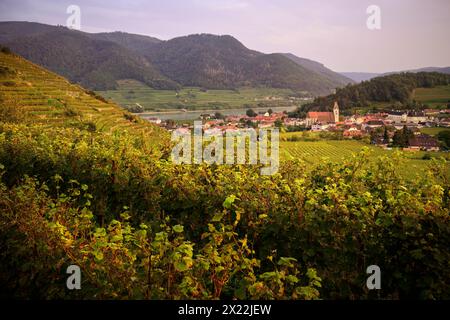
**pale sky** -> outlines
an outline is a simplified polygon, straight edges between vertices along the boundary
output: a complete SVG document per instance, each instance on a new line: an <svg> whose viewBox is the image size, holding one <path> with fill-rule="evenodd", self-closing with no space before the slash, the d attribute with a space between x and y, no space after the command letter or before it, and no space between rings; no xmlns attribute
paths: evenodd
<svg viewBox="0 0 450 320"><path fill-rule="evenodd" d="M248 48L267 53L278 52L290 52L296 55L318 61L335 71L376 72L386 72L432 66L439 67L450 66L450 0L266 0L133 0L105 1L68 0L0 0L0 21L31 21L49 24L65 24L68 17L66 10L70 4L78 5L81 10L81 31L91 32L120 31L154 36L163 40L194 33L228 34L234 36ZM365 12L369 5L378 5L381 11L381 30L369 30L365 24L369 15Z"/></svg>

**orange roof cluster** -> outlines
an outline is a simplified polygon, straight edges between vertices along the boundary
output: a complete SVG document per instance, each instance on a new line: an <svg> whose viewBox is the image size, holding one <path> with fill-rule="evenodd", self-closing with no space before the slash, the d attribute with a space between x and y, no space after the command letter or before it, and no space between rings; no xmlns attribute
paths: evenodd
<svg viewBox="0 0 450 320"><path fill-rule="evenodd" d="M308 111L307 117L313 119L317 119L317 121L322 122L334 122L335 120L335 118L333 112L320 112L310 111L309 113Z"/></svg>

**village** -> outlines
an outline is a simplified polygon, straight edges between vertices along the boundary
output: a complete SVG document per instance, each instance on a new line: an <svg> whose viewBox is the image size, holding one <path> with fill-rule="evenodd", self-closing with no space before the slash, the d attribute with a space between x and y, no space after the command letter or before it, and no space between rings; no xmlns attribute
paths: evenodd
<svg viewBox="0 0 450 320"><path fill-rule="evenodd" d="M239 115L223 116L219 112L212 114L202 114L200 118L203 123L203 130L205 134L213 135L231 131L237 131L247 128L264 129L278 127L283 131L292 132L298 131L327 132L334 133L343 139L357 139L368 138L371 143L387 149L393 146L400 147L407 151L439 151L439 142L435 137L422 133L420 129L425 128L441 127L450 128L450 109L439 110L435 109L426 109L422 111L410 110L392 110L384 112L372 113L361 115L344 116L340 115L339 105L335 101L332 112L311 111L307 113L305 118L290 117L288 112L273 112L269 110L263 113L256 113L251 109L247 110L246 114ZM165 128L170 131L188 132L192 131L193 125L188 123L178 123L169 120L165 121L155 117L145 118L151 122Z"/></svg>

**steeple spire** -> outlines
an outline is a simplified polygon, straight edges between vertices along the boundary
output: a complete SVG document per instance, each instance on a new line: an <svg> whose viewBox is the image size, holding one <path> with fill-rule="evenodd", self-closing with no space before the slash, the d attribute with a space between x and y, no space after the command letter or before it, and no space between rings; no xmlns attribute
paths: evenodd
<svg viewBox="0 0 450 320"><path fill-rule="evenodd" d="M333 111L335 123L339 122L339 106L337 102L337 101L334 102Z"/></svg>

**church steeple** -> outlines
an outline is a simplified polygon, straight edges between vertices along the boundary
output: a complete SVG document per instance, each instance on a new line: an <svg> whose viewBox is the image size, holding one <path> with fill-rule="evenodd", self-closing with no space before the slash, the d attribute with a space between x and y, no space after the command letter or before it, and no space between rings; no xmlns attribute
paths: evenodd
<svg viewBox="0 0 450 320"><path fill-rule="evenodd" d="M335 123L339 122L339 107L337 101L334 102L333 111Z"/></svg>

